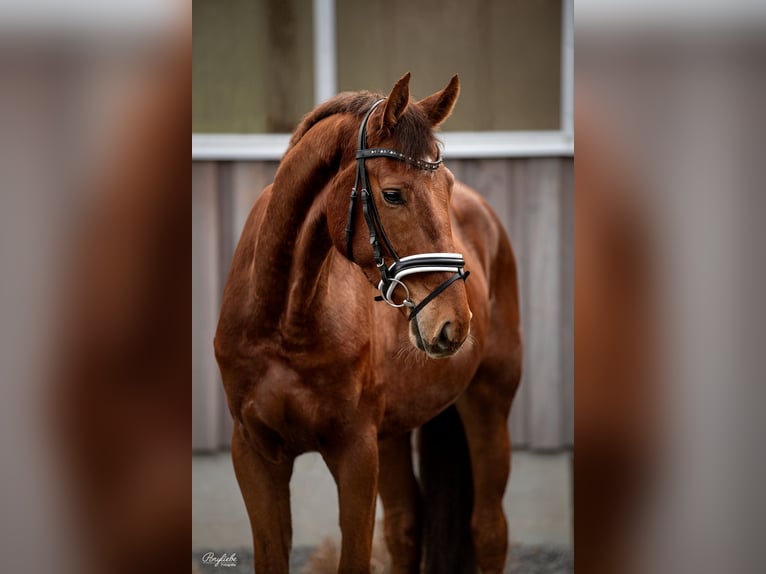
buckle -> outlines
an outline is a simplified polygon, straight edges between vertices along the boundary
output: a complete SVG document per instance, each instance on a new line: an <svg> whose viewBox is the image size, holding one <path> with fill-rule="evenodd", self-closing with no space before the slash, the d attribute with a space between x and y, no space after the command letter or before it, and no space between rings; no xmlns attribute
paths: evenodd
<svg viewBox="0 0 766 574"><path fill-rule="evenodd" d="M414 303L410 300L410 294L406 284L399 280L394 278L389 278L386 283L382 282L379 288L381 295L381 299L393 308L414 307ZM395 283L403 288L406 294L401 303L397 303L393 300L389 298L388 294L389 290L393 294L397 287L392 288L391 285Z"/></svg>

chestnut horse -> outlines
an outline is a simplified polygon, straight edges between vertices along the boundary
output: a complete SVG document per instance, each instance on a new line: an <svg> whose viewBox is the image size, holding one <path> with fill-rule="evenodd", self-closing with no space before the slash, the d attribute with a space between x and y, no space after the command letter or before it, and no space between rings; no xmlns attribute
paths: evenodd
<svg viewBox="0 0 766 574"><path fill-rule="evenodd" d="M272 183L255 204L244 227L227 280L214 347L234 423L232 458L253 531L255 570L259 573L288 573L292 534L289 485L295 457L307 451L319 451L337 483L342 540L339 573L369 573L376 500L379 493L384 507L385 533L395 573L419 573L423 551L427 572L466 572L501 573L505 564L508 536L502 501L510 469L511 448L507 420L521 374L521 344L516 268L511 245L495 213L475 192L457 182L441 161L433 130L449 116L460 92L456 75L444 89L418 102L410 99L407 73L386 98L366 92L340 94L309 113L297 127ZM422 426L419 453L421 467L419 481L414 472L410 433Z"/></svg>

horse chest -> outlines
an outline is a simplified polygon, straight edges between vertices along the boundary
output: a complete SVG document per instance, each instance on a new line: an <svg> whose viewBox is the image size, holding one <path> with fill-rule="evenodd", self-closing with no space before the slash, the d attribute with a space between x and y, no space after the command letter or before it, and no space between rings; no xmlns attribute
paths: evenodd
<svg viewBox="0 0 766 574"><path fill-rule="evenodd" d="M385 389L385 414L378 433L383 437L409 431L422 425L455 401L468 386L475 370L477 361L467 353L464 357L459 356L448 360L426 360L411 364L401 363L382 369L380 385Z"/></svg>
<svg viewBox="0 0 766 574"><path fill-rule="evenodd" d="M277 450L295 454L316 449L340 428L358 424L368 425L381 418L383 402L379 392L369 384L368 362L363 352L343 360L330 360L331 352L287 352L284 348L277 352L270 349L259 354L254 361L258 367L251 370L255 375L239 406L243 421L248 430L266 450Z"/></svg>

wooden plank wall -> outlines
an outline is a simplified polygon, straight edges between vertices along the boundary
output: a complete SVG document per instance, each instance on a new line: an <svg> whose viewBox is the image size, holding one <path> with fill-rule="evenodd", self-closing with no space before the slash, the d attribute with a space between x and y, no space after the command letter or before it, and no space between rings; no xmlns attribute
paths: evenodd
<svg viewBox="0 0 766 574"><path fill-rule="evenodd" d="M525 350L524 378L511 415L510 427L514 446L536 450L556 450L573 446L573 368L574 362L573 315L573 158L510 158L492 159L448 160L447 164L457 178L478 190L497 211L509 234L516 253L519 270ZM264 187L272 181L279 162L193 162L192 254L193 258L193 450L209 450L229 446L231 424L213 355L212 343L222 289L232 254L250 208Z"/></svg>

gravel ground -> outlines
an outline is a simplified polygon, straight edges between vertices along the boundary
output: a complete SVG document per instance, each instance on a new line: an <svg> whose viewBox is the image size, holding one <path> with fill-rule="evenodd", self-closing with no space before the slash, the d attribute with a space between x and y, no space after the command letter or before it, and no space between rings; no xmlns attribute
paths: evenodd
<svg viewBox="0 0 766 574"><path fill-rule="evenodd" d="M553 545L518 545L511 547L506 574L569 574L574 572L574 558L572 548ZM241 549L226 550L229 555L236 552L237 560L236 566L229 567L201 564L201 553L193 553L192 560L199 574L215 573L220 574L253 574L253 558L251 550ZM293 550L291 557L290 572L297 574L304 574L303 569L314 551L312 547L301 547ZM220 556L224 551L215 551L216 556Z"/></svg>

